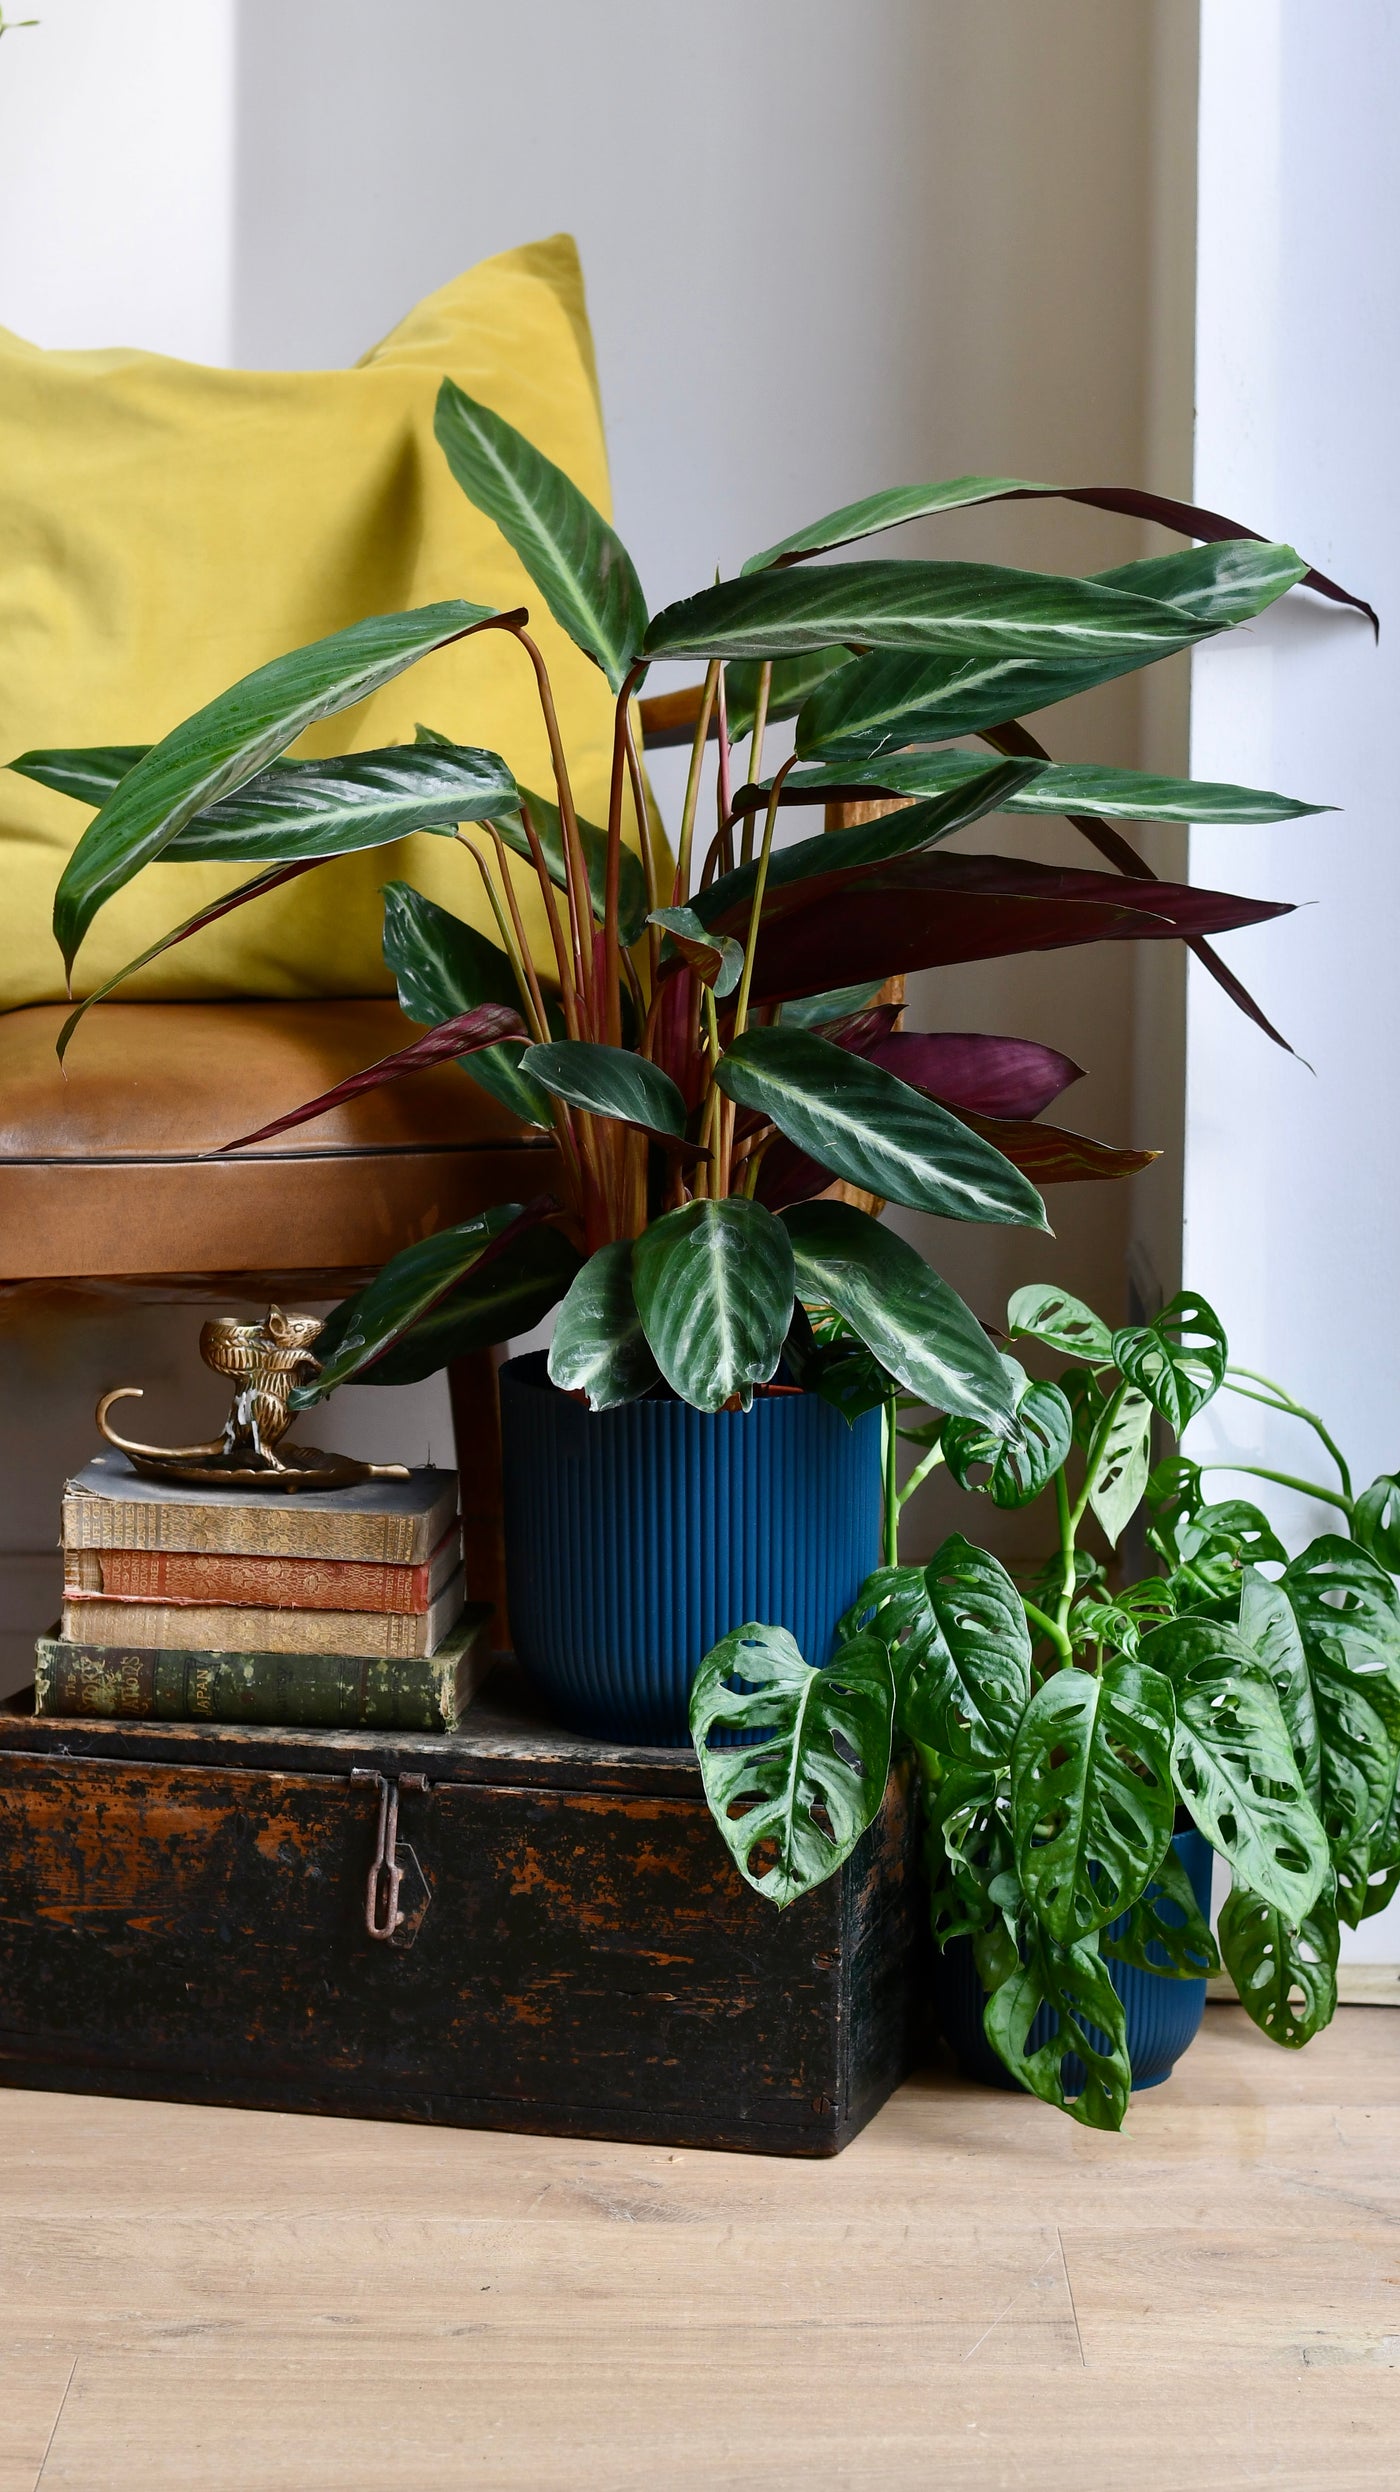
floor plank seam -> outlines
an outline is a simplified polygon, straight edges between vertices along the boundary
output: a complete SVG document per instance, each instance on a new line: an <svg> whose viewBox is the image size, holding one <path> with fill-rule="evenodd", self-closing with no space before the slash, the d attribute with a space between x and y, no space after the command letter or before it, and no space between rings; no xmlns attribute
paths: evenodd
<svg viewBox="0 0 1400 2492"><path fill-rule="evenodd" d="M80 2356L75 2352L68 2376L34 2482L34 2492L40 2492L44 2476L77 2369Z"/></svg>
<svg viewBox="0 0 1400 2492"><path fill-rule="evenodd" d="M1081 2368L1087 2368L1073 2285L1069 2269L1061 2228L1057 2224L1056 2234L1069 2302L1074 2325Z"/></svg>

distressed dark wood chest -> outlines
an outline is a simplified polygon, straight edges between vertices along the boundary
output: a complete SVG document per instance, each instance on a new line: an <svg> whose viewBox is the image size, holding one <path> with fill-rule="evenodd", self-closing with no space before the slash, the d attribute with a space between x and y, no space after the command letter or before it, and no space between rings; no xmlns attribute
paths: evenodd
<svg viewBox="0 0 1400 2492"><path fill-rule="evenodd" d="M881 1818L837 1878L782 1914L741 1884L705 1811L696 1764L686 1751L614 1749L558 1731L536 1716L514 1671L498 1669L459 1734L443 1737L38 1720L19 1702L0 1709L0 2082L23 2086L807 2155L838 2152L911 2067L924 1985L907 1791L894 1776Z"/></svg>

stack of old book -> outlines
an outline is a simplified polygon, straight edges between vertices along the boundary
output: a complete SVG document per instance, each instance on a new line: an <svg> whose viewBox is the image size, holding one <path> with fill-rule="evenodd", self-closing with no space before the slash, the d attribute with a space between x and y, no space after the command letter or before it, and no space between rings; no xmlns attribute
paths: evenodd
<svg viewBox="0 0 1400 2492"><path fill-rule="evenodd" d="M98 1455L65 1488L62 1513L64 1603L60 1627L36 1647L35 1708L43 1714L417 1730L451 1729L489 1661L486 1608L466 1605L456 1474L425 1467L401 1478L324 1491L254 1492L143 1479L119 1452Z"/></svg>

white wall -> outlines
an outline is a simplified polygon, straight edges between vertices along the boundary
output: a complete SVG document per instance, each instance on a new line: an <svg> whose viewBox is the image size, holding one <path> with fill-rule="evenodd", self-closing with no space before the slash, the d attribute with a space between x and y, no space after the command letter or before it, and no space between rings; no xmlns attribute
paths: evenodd
<svg viewBox="0 0 1400 2492"><path fill-rule="evenodd" d="M1338 805L1341 813L1268 830L1193 833L1192 879L1299 901L1296 916L1221 945L1308 1065L1279 1053L1245 1024L1193 964L1189 983L1185 1275L1219 1307L1239 1361L1276 1377L1329 1420L1362 1482L1400 1463L1396 1224L1400 1206L1393 1071L1400 1039L1400 848L1396 848L1394 723L1400 701L1400 503L1395 492L1395 410L1400 394L1400 7L1383 0L1204 0L1200 90L1196 498L1282 537L1379 607L1384 627L1378 649L1364 621L1302 597L1194 660L1192 769ZM1193 1432L1191 1449L1328 1480L1327 1463L1304 1429L1222 1396ZM1354 1960L1400 1956L1400 1905L1343 1941ZM1331 1529L1327 1509L1261 1486L1258 1500L1295 1528ZM1220 1494L1249 1493L1249 1483L1219 1480Z"/></svg>
<svg viewBox="0 0 1400 2492"><path fill-rule="evenodd" d="M233 302L234 0L36 0L33 12L41 23L7 33L0 46L0 324L46 347L128 344L214 363L231 361Z"/></svg>

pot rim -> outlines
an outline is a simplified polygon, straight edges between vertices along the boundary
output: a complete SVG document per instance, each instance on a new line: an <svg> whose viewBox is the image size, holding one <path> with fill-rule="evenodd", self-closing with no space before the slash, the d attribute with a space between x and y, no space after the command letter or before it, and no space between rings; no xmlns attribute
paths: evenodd
<svg viewBox="0 0 1400 2492"><path fill-rule="evenodd" d="M520 1353L502 1362L497 1374L501 1385L509 1381L512 1388L547 1395L572 1404L589 1419L608 1419L623 1411L647 1407L689 1410L698 1419L721 1419L751 1415L741 1409L706 1412L689 1403L667 1385L601 1412L591 1411L583 1394L562 1389L548 1376L545 1349ZM772 1381L754 1386L754 1404L788 1402L810 1405L824 1401L822 1395L792 1384Z"/></svg>

